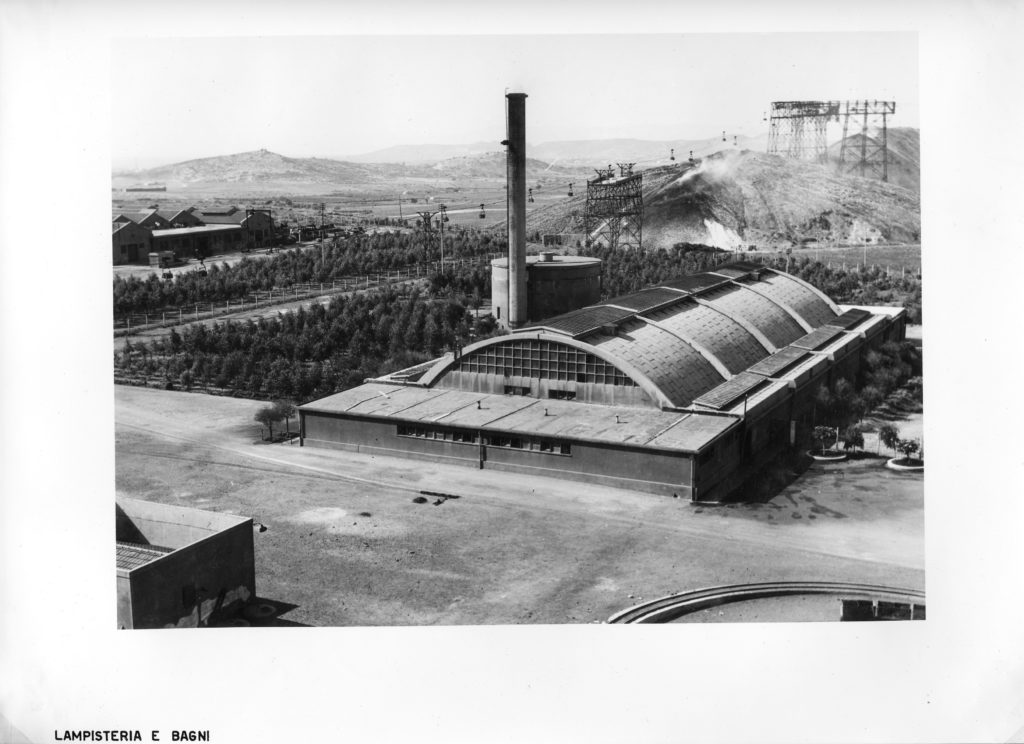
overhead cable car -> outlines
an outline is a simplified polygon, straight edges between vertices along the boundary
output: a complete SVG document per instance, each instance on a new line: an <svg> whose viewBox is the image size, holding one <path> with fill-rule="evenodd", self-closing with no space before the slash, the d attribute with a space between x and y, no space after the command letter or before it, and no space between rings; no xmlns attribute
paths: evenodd
<svg viewBox="0 0 1024 744"><path fill-rule="evenodd" d="M485 210L485 205L484 203L480 203L480 209L479 218L481 219L485 219L486 215Z"/></svg>
<svg viewBox="0 0 1024 744"><path fill-rule="evenodd" d="M535 201L533 195L533 189L529 187L528 192L528 202L532 203Z"/></svg>
<svg viewBox="0 0 1024 744"><path fill-rule="evenodd" d="M573 183L569 183L569 185L567 195L568 197L572 197L574 196L573 189Z"/></svg>
<svg viewBox="0 0 1024 744"><path fill-rule="evenodd" d="M689 152L689 161L692 165L695 162L692 149Z"/></svg>
<svg viewBox="0 0 1024 744"><path fill-rule="evenodd" d="M727 142L727 139L725 130L723 130L722 135L722 140L723 142Z"/></svg>
<svg viewBox="0 0 1024 744"><path fill-rule="evenodd" d="M671 149L670 150L670 161L674 161L676 160L674 154L674 148L673 148Z"/></svg>

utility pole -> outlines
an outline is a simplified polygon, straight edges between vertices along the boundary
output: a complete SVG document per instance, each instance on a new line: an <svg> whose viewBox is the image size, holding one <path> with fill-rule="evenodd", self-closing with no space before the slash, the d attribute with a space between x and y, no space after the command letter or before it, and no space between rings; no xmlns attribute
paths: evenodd
<svg viewBox="0 0 1024 744"><path fill-rule="evenodd" d="M444 270L444 224L447 219L446 208L445 204L441 204L439 208L440 238L441 242L440 251L440 272L443 276Z"/></svg>
<svg viewBox="0 0 1024 744"><path fill-rule="evenodd" d="M320 225L319 236L321 259L322 266L324 262L324 213L325 205L322 201L320 204Z"/></svg>

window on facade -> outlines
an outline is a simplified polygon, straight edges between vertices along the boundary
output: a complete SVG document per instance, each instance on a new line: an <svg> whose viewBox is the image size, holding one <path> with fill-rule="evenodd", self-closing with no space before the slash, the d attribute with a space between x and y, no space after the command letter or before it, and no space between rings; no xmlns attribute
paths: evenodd
<svg viewBox="0 0 1024 744"><path fill-rule="evenodd" d="M504 388L504 393L507 395L517 395L526 396L530 394L530 390L528 387L516 386L512 386L506 385Z"/></svg>
<svg viewBox="0 0 1024 744"><path fill-rule="evenodd" d="M568 443L560 443L559 448L560 454L565 455L571 455L571 445Z"/></svg>
<svg viewBox="0 0 1024 744"><path fill-rule="evenodd" d="M473 373L559 380L569 382L629 386L635 385L632 379L612 365L586 351L554 342L531 339L507 341L489 346L461 358L455 368L464 371Z"/></svg>
<svg viewBox="0 0 1024 744"><path fill-rule="evenodd" d="M574 400L577 394L573 391L552 389L548 391L548 397L552 399L563 400Z"/></svg>
<svg viewBox="0 0 1024 744"><path fill-rule="evenodd" d="M523 439L514 437L509 439L509 445L511 448L522 449L523 447Z"/></svg>

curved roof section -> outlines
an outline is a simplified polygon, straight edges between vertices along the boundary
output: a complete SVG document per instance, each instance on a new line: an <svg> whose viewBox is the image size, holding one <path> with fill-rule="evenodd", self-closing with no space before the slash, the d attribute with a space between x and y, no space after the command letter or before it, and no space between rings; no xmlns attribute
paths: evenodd
<svg viewBox="0 0 1024 744"><path fill-rule="evenodd" d="M653 382L675 406L685 406L703 392L723 382L726 378L692 346L686 343L671 333L638 319L632 319L619 326L615 335L599 334L588 337L587 343L602 351L610 358L625 360L632 366L643 371L645 376Z"/></svg>
<svg viewBox="0 0 1024 744"><path fill-rule="evenodd" d="M701 295L700 299L729 316L741 318L756 328L778 348L787 345L807 332L787 311L783 306L777 304L757 293L738 285L732 285L713 289Z"/></svg>
<svg viewBox="0 0 1024 744"><path fill-rule="evenodd" d="M721 361L731 374L736 374L762 359L769 352L754 336L735 320L711 307L693 302L686 303L647 313L642 316L655 321L665 329L686 340L695 342Z"/></svg>
<svg viewBox="0 0 1024 744"><path fill-rule="evenodd" d="M750 281L761 294L782 305L786 305L806 320L813 329L835 319L839 315L826 297L809 286L785 274L773 272L765 272L756 282Z"/></svg>
<svg viewBox="0 0 1024 744"><path fill-rule="evenodd" d="M724 383L743 377L744 371L798 340L814 340L813 331L837 320L836 306L824 295L798 279L757 264L738 262L667 282L520 328L508 335L487 339L464 349L463 358L489 346L531 339L582 350L612 365L641 388L661 407L685 407ZM441 359L420 381L429 387L460 363L451 356Z"/></svg>

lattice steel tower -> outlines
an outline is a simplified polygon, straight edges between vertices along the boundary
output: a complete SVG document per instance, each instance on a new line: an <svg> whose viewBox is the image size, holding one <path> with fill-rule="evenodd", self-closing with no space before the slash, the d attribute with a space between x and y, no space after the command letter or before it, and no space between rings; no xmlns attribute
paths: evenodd
<svg viewBox="0 0 1024 744"><path fill-rule="evenodd" d="M598 178L587 182L587 191L584 224L588 245L603 241L611 247L633 247L639 249L642 245L643 200L642 189L642 173L632 174L633 163L619 163L620 175L615 177L613 168L595 170Z"/></svg>
<svg viewBox="0 0 1024 744"><path fill-rule="evenodd" d="M790 101L786 102L772 102L768 146L768 153L782 155L797 159L811 160L823 163L827 161L827 124L831 121L838 121L840 107L838 101Z"/></svg>
<svg viewBox="0 0 1024 744"><path fill-rule="evenodd" d="M895 101L844 101L843 116L843 136L841 144L838 169L842 173L857 171L860 176L876 175L886 182L888 177L887 124L887 117L895 113ZM855 144L848 141L847 137L851 116L860 118L861 124L860 141ZM874 130L876 137L869 136L869 130Z"/></svg>

